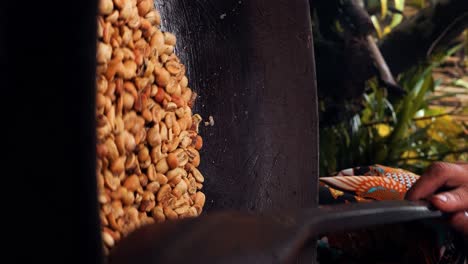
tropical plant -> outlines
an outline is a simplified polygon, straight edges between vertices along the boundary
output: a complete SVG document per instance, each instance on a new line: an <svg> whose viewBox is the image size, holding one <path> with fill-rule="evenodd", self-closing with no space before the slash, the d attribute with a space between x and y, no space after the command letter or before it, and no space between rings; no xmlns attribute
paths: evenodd
<svg viewBox="0 0 468 264"><path fill-rule="evenodd" d="M419 65L400 75L398 81L408 93L402 98L389 98L376 80L369 80L368 85L368 91L365 95L362 104L363 110L347 121L320 130L320 149L321 161L320 165L321 175L329 175L340 169L361 165L380 164L405 168L415 172L420 172L432 162L444 160L451 161L468 161L468 128L466 124L454 122L452 115L463 112L468 112L468 107L460 107L453 111L449 112L429 106L431 101L454 95L449 93L435 96L434 92L440 81L433 79L432 69L438 65L444 57L452 54L462 46L460 45L443 54L435 57L430 65Z"/></svg>

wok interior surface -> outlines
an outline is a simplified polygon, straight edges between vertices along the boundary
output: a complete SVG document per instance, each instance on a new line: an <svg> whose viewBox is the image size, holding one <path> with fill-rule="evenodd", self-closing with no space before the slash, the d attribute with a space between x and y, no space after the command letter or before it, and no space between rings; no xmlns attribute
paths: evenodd
<svg viewBox="0 0 468 264"><path fill-rule="evenodd" d="M173 32L177 38L176 53L186 66L189 86L199 94L194 112L201 114L206 122L211 115L214 120L214 126L201 126L200 133L204 139L200 169L205 176L203 191L207 197L205 212L227 209L257 212L288 208L316 207L318 202L318 120L315 72L309 4L307 0L288 1L240 0L199 0L195 1L177 0L155 0L156 7L161 13L163 31ZM315 242L311 241L309 248L302 253L297 261L309 263L315 259Z"/></svg>
<svg viewBox="0 0 468 264"><path fill-rule="evenodd" d="M194 112L200 113L206 122L211 115L214 120L214 126L201 126L201 134L204 139L202 154L201 171L206 177L203 189L207 196L206 210L233 209L260 211L268 209L303 207L314 207L317 203L318 147L318 124L313 52L308 3L304 1L270 1L208 0L192 1L176 0L168 1L156 0L156 7L161 13L163 30L174 33L177 37L176 53L186 66L190 86L199 94Z"/></svg>

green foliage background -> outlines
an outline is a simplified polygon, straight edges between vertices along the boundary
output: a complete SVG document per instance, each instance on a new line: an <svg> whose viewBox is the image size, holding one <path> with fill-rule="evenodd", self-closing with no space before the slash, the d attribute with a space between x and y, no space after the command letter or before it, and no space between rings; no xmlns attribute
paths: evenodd
<svg viewBox="0 0 468 264"><path fill-rule="evenodd" d="M330 175L342 169L362 165L379 164L404 168L420 174L431 163L435 161L468 161L468 128L466 124L454 121L451 113L447 113L444 109L429 107L430 103L443 97L455 96L449 93L435 96L434 92L441 80L434 80L432 72L434 68L438 66L444 58L464 47L468 41L432 57L430 62L416 66L404 73L398 76L398 83L408 92L403 98L388 98L383 88L379 87L377 80L370 80L362 104L364 109L349 120L330 127L320 129L320 176ZM401 22L402 18L400 14L389 14L387 1L379 1L381 13L372 17L377 30L377 37L382 37ZM393 3L394 8L403 8L405 1L398 0ZM424 1L413 1L409 4L424 7ZM468 114L468 107L464 106L457 111ZM467 88L462 80L456 80L459 86Z"/></svg>

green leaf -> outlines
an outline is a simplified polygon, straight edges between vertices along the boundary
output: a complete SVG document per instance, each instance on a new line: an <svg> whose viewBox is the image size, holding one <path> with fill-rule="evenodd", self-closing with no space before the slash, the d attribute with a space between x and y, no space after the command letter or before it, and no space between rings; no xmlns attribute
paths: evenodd
<svg viewBox="0 0 468 264"><path fill-rule="evenodd" d="M405 0L395 0L395 8L398 10L403 11L403 10L405 6Z"/></svg>
<svg viewBox="0 0 468 264"><path fill-rule="evenodd" d="M388 10L388 1L386 0L380 0L381 8L381 17L382 19L386 17Z"/></svg>
<svg viewBox="0 0 468 264"><path fill-rule="evenodd" d="M398 122L398 121L395 110L392 104L386 99L384 99L384 103L386 106L390 111L393 122Z"/></svg>
<svg viewBox="0 0 468 264"><path fill-rule="evenodd" d="M403 18L404 17L400 14L394 14L392 20L390 24L390 28L394 28L402 22ZM396 9L403 12L404 6L405 5L405 1L403 0L395 0L395 9Z"/></svg>
<svg viewBox="0 0 468 264"><path fill-rule="evenodd" d="M462 79L458 79L454 81L453 84L460 87L467 88L468 90L468 82Z"/></svg>
<svg viewBox="0 0 468 264"><path fill-rule="evenodd" d="M383 33L381 27L380 28L380 23L379 21L375 15L372 15L371 18L371 20L377 33L377 35L379 39L383 37Z"/></svg>

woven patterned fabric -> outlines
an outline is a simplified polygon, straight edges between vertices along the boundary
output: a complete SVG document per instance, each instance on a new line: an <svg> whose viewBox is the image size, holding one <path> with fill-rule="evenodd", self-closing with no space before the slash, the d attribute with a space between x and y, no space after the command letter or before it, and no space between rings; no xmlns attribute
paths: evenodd
<svg viewBox="0 0 468 264"><path fill-rule="evenodd" d="M458 263L463 264L466 260L463 250L463 239L452 232L445 224L428 221L419 222L409 223L379 227L374 227L354 232L335 234L328 234L319 240L319 263L425 263L429 264L438 263ZM368 202L386 200L403 200L406 193L419 178L420 176L406 170L377 165L342 170L333 177L321 177L319 195L321 205L358 202Z"/></svg>

